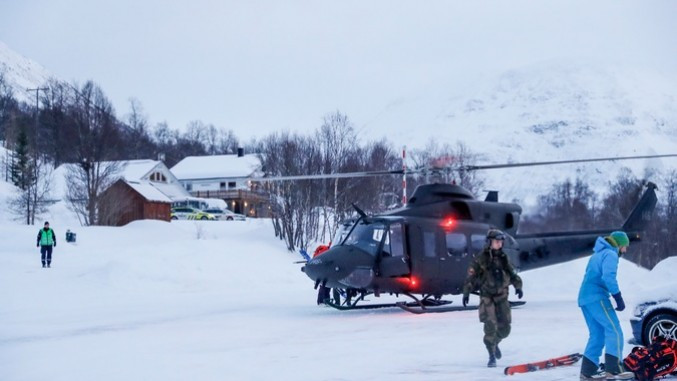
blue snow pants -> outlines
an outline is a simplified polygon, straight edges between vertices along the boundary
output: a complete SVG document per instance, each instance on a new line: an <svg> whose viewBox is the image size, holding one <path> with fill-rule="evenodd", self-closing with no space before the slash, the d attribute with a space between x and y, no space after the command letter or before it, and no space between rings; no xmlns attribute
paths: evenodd
<svg viewBox="0 0 677 381"><path fill-rule="evenodd" d="M599 359L602 354L602 349L605 348L606 354L612 355L620 359L622 358L623 344L624 339L618 318L610 300L606 299L586 304L581 307L585 320L589 330L589 337L584 354L588 359L597 365L599 364Z"/></svg>

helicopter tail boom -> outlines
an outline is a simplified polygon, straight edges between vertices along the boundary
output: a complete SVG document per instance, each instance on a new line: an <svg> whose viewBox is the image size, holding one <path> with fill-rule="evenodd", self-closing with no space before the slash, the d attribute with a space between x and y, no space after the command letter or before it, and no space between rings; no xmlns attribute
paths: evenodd
<svg viewBox="0 0 677 381"><path fill-rule="evenodd" d="M649 181L646 190L622 226L623 227L595 230L567 232L554 232L534 234L518 235L514 237L519 243L519 251L516 262L521 271L534 269L554 264L565 262L586 256L590 254L597 237L607 235L616 230L622 230L627 233L631 241L640 241L640 234L650 221L657 201L655 190L657 186Z"/></svg>

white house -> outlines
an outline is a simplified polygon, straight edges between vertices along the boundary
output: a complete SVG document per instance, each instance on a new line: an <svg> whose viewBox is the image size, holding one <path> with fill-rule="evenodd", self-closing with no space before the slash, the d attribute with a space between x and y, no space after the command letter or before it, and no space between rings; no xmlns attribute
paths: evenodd
<svg viewBox="0 0 677 381"><path fill-rule="evenodd" d="M244 155L242 151L235 155L188 156L171 168L172 172L187 191L196 197L217 198L226 201L228 208L237 213L241 213L251 217L268 215L268 198L263 194L256 191L257 184L251 184L249 178L261 176L261 162L257 154Z"/></svg>
<svg viewBox="0 0 677 381"><path fill-rule="evenodd" d="M185 188L188 191L193 193L206 191L235 190L239 189L246 190L250 189L247 179L254 176L260 171L261 163L257 155L253 154L241 155L232 155L190 156L185 158L171 168L171 171Z"/></svg>

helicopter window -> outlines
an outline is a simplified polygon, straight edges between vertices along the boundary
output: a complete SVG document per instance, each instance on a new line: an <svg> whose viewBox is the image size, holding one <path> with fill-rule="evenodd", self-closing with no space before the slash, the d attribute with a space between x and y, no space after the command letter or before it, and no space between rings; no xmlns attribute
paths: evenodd
<svg viewBox="0 0 677 381"><path fill-rule="evenodd" d="M446 243L448 254L453 255L461 255L467 252L467 239L465 234L457 233L447 233L446 236Z"/></svg>
<svg viewBox="0 0 677 381"><path fill-rule="evenodd" d="M343 245L354 246L367 252L372 255L376 255L379 246L385 230L384 224L369 224L359 223L353 229L343 243Z"/></svg>
<svg viewBox="0 0 677 381"><path fill-rule="evenodd" d="M383 251L385 256L393 256L400 257L404 255L404 246L402 230L402 224L393 224L390 225L388 234L386 235L386 239L384 243Z"/></svg>
<svg viewBox="0 0 677 381"><path fill-rule="evenodd" d="M480 251L484 249L486 242L486 235L484 234L475 234L471 235L471 247L474 253L475 252Z"/></svg>
<svg viewBox="0 0 677 381"><path fill-rule="evenodd" d="M436 235L434 231L423 231L423 240L424 252L426 257L436 257Z"/></svg>

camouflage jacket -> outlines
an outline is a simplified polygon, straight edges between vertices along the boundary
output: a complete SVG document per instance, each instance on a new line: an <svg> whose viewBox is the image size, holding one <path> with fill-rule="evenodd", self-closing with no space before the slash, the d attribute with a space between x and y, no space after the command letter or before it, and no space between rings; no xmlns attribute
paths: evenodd
<svg viewBox="0 0 677 381"><path fill-rule="evenodd" d="M463 289L463 295L469 295L469 293L479 289L481 296L508 296L508 287L511 283L516 289L522 289L522 280L516 273L507 256L502 250L494 251L487 248L477 254L469 266Z"/></svg>

